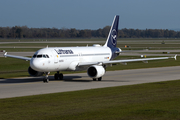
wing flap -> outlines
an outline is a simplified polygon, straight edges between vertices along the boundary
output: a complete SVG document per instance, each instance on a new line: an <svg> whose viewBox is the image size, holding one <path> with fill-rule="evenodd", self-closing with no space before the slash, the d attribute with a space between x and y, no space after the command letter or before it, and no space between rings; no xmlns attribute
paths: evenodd
<svg viewBox="0 0 180 120"><path fill-rule="evenodd" d="M103 64L114 63L123 63L132 62L143 61L156 60L168 59L172 57L160 57L158 58L151 58L137 59L131 59L123 60L119 60L107 61L103 62Z"/></svg>
<svg viewBox="0 0 180 120"><path fill-rule="evenodd" d="M150 58L137 59L133 59L121 60L114 60L110 61L98 62L83 62L78 64L78 66L82 66L95 65L109 64L118 63L122 63L133 62L142 61L147 63L147 61L152 60L159 60L173 58L176 60L176 56L178 55L176 55L172 57L164 57Z"/></svg>
<svg viewBox="0 0 180 120"><path fill-rule="evenodd" d="M99 62L81 62L77 65L80 66L84 66L95 65L99 64Z"/></svg>

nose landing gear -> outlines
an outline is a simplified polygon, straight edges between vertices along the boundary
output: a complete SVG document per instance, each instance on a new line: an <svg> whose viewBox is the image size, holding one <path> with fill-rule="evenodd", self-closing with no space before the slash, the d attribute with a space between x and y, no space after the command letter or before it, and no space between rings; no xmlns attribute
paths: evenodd
<svg viewBox="0 0 180 120"><path fill-rule="evenodd" d="M48 76L50 72L46 72L45 74L46 74L44 79L43 80L44 83L48 83L49 81Z"/></svg>

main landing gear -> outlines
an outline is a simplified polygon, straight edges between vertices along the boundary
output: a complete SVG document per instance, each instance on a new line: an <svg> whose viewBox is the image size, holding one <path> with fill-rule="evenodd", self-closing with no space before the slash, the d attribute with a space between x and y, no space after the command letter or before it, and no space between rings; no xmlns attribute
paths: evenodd
<svg viewBox="0 0 180 120"><path fill-rule="evenodd" d="M102 77L98 77L100 78L95 79L97 78L93 78L93 81L97 81L95 80L101 81L102 79Z"/></svg>
<svg viewBox="0 0 180 120"><path fill-rule="evenodd" d="M59 73L59 71L54 75L54 79L56 80L60 79L58 80L63 80L63 74L61 73ZM48 76L50 72L49 72L44 73L46 74L44 79L43 80L44 83L48 83L49 81ZM97 81L95 80L101 81L102 79L102 77L98 77L100 78L93 78L93 81Z"/></svg>
<svg viewBox="0 0 180 120"><path fill-rule="evenodd" d="M54 79L56 80L60 79L58 80L63 80L63 74L58 72L54 75ZM43 77L43 82L46 83L50 82L49 81L48 76L50 72L46 72L45 74L46 74L44 78Z"/></svg>
<svg viewBox="0 0 180 120"><path fill-rule="evenodd" d="M63 80L63 74L61 73L59 73L59 71L54 75L54 79L56 80L60 79L58 80Z"/></svg>

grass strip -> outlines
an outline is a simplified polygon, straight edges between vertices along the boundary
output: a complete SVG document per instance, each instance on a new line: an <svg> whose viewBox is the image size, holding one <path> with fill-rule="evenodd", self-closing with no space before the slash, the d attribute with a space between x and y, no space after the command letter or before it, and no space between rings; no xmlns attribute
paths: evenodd
<svg viewBox="0 0 180 120"><path fill-rule="evenodd" d="M14 39L10 39L2 38L4 39L0 39L0 42L25 42L40 41L95 41L99 40L97 41L101 40L103 41L107 39L108 38L51 38L53 39L49 38L28 38ZM177 42L175 43L179 42L180 38L169 38L171 39L167 38L118 38L118 42L124 41L131 42L141 41L142 42L154 42L152 43L160 42L160 43L164 41L166 43L170 43L168 42L172 43Z"/></svg>
<svg viewBox="0 0 180 120"><path fill-rule="evenodd" d="M83 46L93 46L91 45L96 44L98 43L11 43L7 44L0 44L0 46L6 47L4 46L13 47L42 47L42 48L47 46L48 45L50 47L68 47ZM175 47L179 47L180 44L175 43L173 44L149 44L151 43L143 44L133 44L119 43L118 42L117 47L121 47L121 48L125 46L126 45L130 46L130 48L133 47L150 48L159 47L163 48L164 47L171 47L171 48ZM100 43L98 44L103 45L105 43Z"/></svg>
<svg viewBox="0 0 180 120"><path fill-rule="evenodd" d="M68 92L51 94L12 98L4 99L0 99L0 116L1 120L12 119L25 120L37 120L42 119L47 120L51 119L72 120L72 119L85 120L83 119L90 120L94 119L97 120L101 120L105 119L107 120L118 119L128 120L126 119L141 120L147 119L149 120L153 119L161 120L180 119L180 80L175 81L161 82L145 84L116 87L114 87L97 89L80 91Z"/></svg>

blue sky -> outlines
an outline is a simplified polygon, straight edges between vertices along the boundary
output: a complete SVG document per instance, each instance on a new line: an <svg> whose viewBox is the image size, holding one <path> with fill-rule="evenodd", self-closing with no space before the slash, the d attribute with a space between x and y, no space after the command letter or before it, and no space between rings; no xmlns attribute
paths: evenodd
<svg viewBox="0 0 180 120"><path fill-rule="evenodd" d="M120 15L119 29L125 28L142 29L175 29L180 28L180 0L0 0L0 27L24 26L25 25L29 27L38 28L50 28L54 27L59 29L64 28L89 29L97 29L102 28L108 25L110 26L113 21L114 15Z"/></svg>

